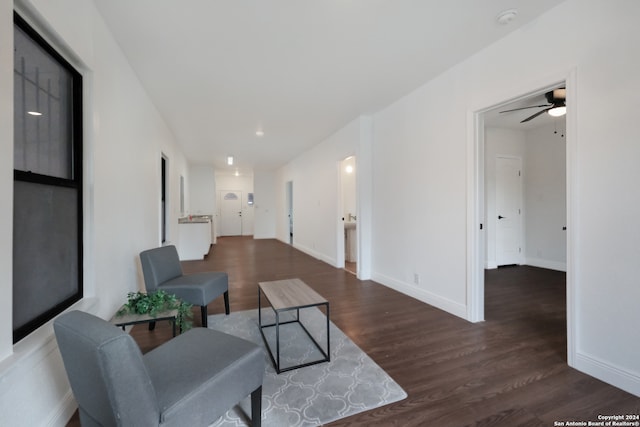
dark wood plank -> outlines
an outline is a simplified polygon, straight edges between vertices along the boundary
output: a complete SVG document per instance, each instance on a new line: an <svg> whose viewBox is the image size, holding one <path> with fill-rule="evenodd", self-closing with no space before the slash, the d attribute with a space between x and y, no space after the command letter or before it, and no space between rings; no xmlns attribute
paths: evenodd
<svg viewBox="0 0 640 427"><path fill-rule="evenodd" d="M399 383L409 395L405 400L334 422L332 426L429 426L552 426L554 421L579 420L595 420L598 414L640 414L640 399L568 367L566 361L566 306L564 273L526 266L503 268L485 272L486 322L473 324L371 281L361 281L347 271L334 268L276 240L255 240L249 237L225 237L220 239L205 260L183 262L185 272L220 270L229 272L231 311L257 308L257 282L298 277L331 302L331 320ZM133 328L132 335L145 352L171 338L170 326L159 324L153 332L139 325ZM209 305L209 314L225 313L222 298ZM197 327L200 319L196 313L194 320Z"/></svg>

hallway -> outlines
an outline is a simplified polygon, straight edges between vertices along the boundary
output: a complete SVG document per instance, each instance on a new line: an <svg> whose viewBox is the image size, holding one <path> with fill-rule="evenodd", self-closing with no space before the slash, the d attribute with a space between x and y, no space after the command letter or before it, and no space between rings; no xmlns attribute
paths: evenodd
<svg viewBox="0 0 640 427"><path fill-rule="evenodd" d="M185 272L224 270L229 272L231 311L257 308L257 282L299 277L331 302L332 321L397 381L409 395L405 400L333 423L337 426L364 426L377 425L416 426L434 425L455 427L476 425L509 426L551 426L556 421L577 420L597 420L598 414L640 414L640 399L568 367L566 363L566 334L564 273L524 266L488 271L486 281L487 322L473 324L371 281L361 281L345 270L332 267L276 240L255 240L249 237L221 237L204 261L183 262ZM170 327L159 324L153 332L137 325L131 334L146 352L171 337ZM223 313L222 298L209 305L209 314ZM198 316L194 316L195 327L199 325Z"/></svg>

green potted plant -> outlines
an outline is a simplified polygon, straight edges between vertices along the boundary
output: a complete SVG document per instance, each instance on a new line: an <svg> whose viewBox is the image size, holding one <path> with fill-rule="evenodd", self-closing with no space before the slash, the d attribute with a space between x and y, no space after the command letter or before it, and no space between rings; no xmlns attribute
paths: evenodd
<svg viewBox="0 0 640 427"><path fill-rule="evenodd" d="M192 305L184 302L179 299L173 294L169 294L162 290L159 290L151 293L133 292L128 293L127 297L127 301L123 306L116 314L118 316L132 313L137 314L147 314L154 317L159 313L169 310L177 310L176 323L179 331L184 332L192 327L191 321L193 314L191 309Z"/></svg>

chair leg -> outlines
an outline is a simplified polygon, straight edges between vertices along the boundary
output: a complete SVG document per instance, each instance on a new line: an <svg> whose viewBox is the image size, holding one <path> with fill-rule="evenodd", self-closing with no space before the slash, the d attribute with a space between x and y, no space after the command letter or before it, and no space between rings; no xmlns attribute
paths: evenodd
<svg viewBox="0 0 640 427"><path fill-rule="evenodd" d="M208 328L208 320L207 305L203 305L202 307L201 305L201 311L202 327L206 328L207 326Z"/></svg>
<svg viewBox="0 0 640 427"><path fill-rule="evenodd" d="M229 294L227 290L224 294L225 313L227 315L231 314L230 313L229 300Z"/></svg>
<svg viewBox="0 0 640 427"><path fill-rule="evenodd" d="M251 421L252 419L251 427L261 427L262 393L262 385L255 390L251 394Z"/></svg>

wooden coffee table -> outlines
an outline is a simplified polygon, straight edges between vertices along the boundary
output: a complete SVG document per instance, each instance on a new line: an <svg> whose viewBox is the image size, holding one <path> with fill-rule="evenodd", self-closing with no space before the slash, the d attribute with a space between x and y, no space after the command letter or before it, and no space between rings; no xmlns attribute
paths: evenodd
<svg viewBox="0 0 640 427"><path fill-rule="evenodd" d="M259 302L258 307L260 331L274 366L278 374L303 367L330 361L329 312L329 302L298 278L258 283L258 296ZM280 325L295 323L299 324L315 346L323 356L321 359L292 366L281 368L280 361ZM300 309L324 306L326 311L326 322L327 334L326 351L322 348L300 320ZM261 293L265 296L275 314L275 323L263 325L261 311ZM276 335L276 353L275 357L264 333L264 328L275 327ZM295 320L280 322L280 314L296 310Z"/></svg>

